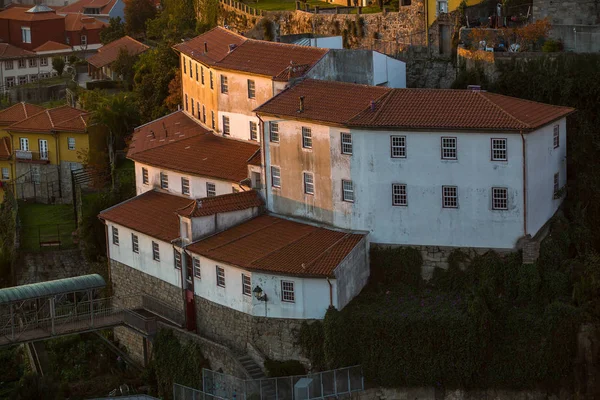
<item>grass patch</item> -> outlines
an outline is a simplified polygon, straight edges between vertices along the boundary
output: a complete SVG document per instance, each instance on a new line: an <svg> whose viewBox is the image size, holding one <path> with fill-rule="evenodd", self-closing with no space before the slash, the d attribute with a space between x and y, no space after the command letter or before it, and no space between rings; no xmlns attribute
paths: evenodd
<svg viewBox="0 0 600 400"><path fill-rule="evenodd" d="M66 105L66 100L64 99L61 99L57 100L52 100L41 103L39 105L46 108L53 108L62 106Z"/></svg>
<svg viewBox="0 0 600 400"><path fill-rule="evenodd" d="M19 216L21 225L20 234L20 246L23 250L30 251L37 251L47 248L70 248L76 245L72 234L76 229L73 207L70 205L51 205L23 202L19 202ZM40 246L40 243L47 242L60 242L60 246Z"/></svg>
<svg viewBox="0 0 600 400"><path fill-rule="evenodd" d="M270 11L292 11L296 9L296 0L259 0L257 1L245 1L244 3L251 7L261 10ZM335 6L329 3L321 1L309 0L307 3L309 4L310 8L314 8L315 6L319 6L321 8L334 8ZM304 3L300 6L304 7Z"/></svg>

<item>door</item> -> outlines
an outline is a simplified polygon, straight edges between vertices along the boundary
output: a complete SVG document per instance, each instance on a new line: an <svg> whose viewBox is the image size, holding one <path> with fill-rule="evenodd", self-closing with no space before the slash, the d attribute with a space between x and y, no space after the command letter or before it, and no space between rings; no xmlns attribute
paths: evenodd
<svg viewBox="0 0 600 400"><path fill-rule="evenodd" d="M43 160L48 160L48 141L46 140L39 140L40 159Z"/></svg>
<svg viewBox="0 0 600 400"><path fill-rule="evenodd" d="M196 317L194 299L194 291L188 289L185 291L186 295L186 329L189 331L196 332Z"/></svg>
<svg viewBox="0 0 600 400"><path fill-rule="evenodd" d="M451 52L451 29L449 25L439 25L439 51L440 55L449 56Z"/></svg>

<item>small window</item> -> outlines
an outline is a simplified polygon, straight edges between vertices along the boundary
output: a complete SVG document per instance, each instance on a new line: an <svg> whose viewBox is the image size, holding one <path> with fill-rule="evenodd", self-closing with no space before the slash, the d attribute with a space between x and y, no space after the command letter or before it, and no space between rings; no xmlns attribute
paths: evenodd
<svg viewBox="0 0 600 400"><path fill-rule="evenodd" d="M247 296L251 296L252 292L251 285L251 277L245 274L242 274L242 289L243 294Z"/></svg>
<svg viewBox="0 0 600 400"><path fill-rule="evenodd" d="M391 157L394 158L405 158L406 156L406 136L391 136Z"/></svg>
<svg viewBox="0 0 600 400"><path fill-rule="evenodd" d="M213 71L210 71L210 88L211 90L214 89L214 84Z"/></svg>
<svg viewBox="0 0 600 400"><path fill-rule="evenodd" d="M258 137L258 132L257 123L253 121L250 121L249 124L250 136L250 140L257 141Z"/></svg>
<svg viewBox="0 0 600 400"><path fill-rule="evenodd" d="M404 184L392 184L392 202L393 206L407 206L407 202L406 185Z"/></svg>
<svg viewBox="0 0 600 400"><path fill-rule="evenodd" d="M194 78L193 77L192 62L190 58L189 63L189 68L190 78Z"/></svg>
<svg viewBox="0 0 600 400"><path fill-rule="evenodd" d="M3 167L1 170L1 178L4 180L8 180L10 177L9 168Z"/></svg>
<svg viewBox="0 0 600 400"><path fill-rule="evenodd" d="M214 111L211 111L211 119L212 129L214 130L216 128L215 119L215 115Z"/></svg>
<svg viewBox="0 0 600 400"><path fill-rule="evenodd" d="M217 279L216 280L217 286L221 287L225 287L225 272L223 268L218 266L216 266L216 275Z"/></svg>
<svg viewBox="0 0 600 400"><path fill-rule="evenodd" d="M223 135L230 135L230 121L228 116L224 116L222 117L223 129Z"/></svg>
<svg viewBox="0 0 600 400"><path fill-rule="evenodd" d="M216 187L214 183L207 182L206 184L207 196L208 197L212 197L216 196Z"/></svg>
<svg viewBox="0 0 600 400"><path fill-rule="evenodd" d="M113 244L118 246L119 244L119 234L118 229L113 226L112 229L112 240Z"/></svg>
<svg viewBox="0 0 600 400"><path fill-rule="evenodd" d="M302 127L302 144L303 148L312 148L312 135L311 128L306 127Z"/></svg>
<svg viewBox="0 0 600 400"><path fill-rule="evenodd" d="M341 133L341 150L342 154L352 154L353 149L352 146L352 137L350 133Z"/></svg>
<svg viewBox="0 0 600 400"><path fill-rule="evenodd" d="M5 81L6 87L13 87L15 84L15 77L7 77Z"/></svg>
<svg viewBox="0 0 600 400"><path fill-rule="evenodd" d="M441 137L441 153L442 159L451 160L457 160L457 137Z"/></svg>
<svg viewBox="0 0 600 400"><path fill-rule="evenodd" d="M282 187L281 186L280 169L279 167L272 166L271 169L271 176L272 186L278 188Z"/></svg>
<svg viewBox="0 0 600 400"><path fill-rule="evenodd" d="M27 138L20 138L20 150L25 151L29 151L29 139Z"/></svg>
<svg viewBox="0 0 600 400"><path fill-rule="evenodd" d="M507 140L504 138L493 138L491 141L492 150L491 148L491 157L493 161L507 161Z"/></svg>
<svg viewBox="0 0 600 400"><path fill-rule="evenodd" d="M7 60L9 61L5 61L5 69L8 70L12 70L14 67L14 61L12 60Z"/></svg>
<svg viewBox="0 0 600 400"><path fill-rule="evenodd" d="M75 138L69 137L68 140L68 150L75 150Z"/></svg>
<svg viewBox="0 0 600 400"><path fill-rule="evenodd" d="M554 174L553 191L554 198L557 198L560 187L559 173L558 172Z"/></svg>
<svg viewBox="0 0 600 400"><path fill-rule="evenodd" d="M198 63L196 63L195 66L195 72L196 80L198 83L199 77L199 72Z"/></svg>
<svg viewBox="0 0 600 400"><path fill-rule="evenodd" d="M149 182L148 169L143 167L142 170L142 182L144 185L148 185Z"/></svg>
<svg viewBox="0 0 600 400"><path fill-rule="evenodd" d="M182 267L182 256L180 251L174 250L174 267L177 269L181 269Z"/></svg>
<svg viewBox="0 0 600 400"><path fill-rule="evenodd" d="M278 143L279 141L279 127L277 122L271 122L270 125L270 141L273 142Z"/></svg>
<svg viewBox="0 0 600 400"><path fill-rule="evenodd" d="M252 80L247 80L248 88L248 98L250 99L254 99L255 97L255 82Z"/></svg>
<svg viewBox="0 0 600 400"><path fill-rule="evenodd" d="M21 27L22 38L22 42L25 43L31 43L31 31L30 27Z"/></svg>
<svg viewBox="0 0 600 400"><path fill-rule="evenodd" d="M27 84L28 80L28 76L26 75L22 75L24 76L20 76L18 77L19 83L19 85L22 85Z"/></svg>
<svg viewBox="0 0 600 400"><path fill-rule="evenodd" d="M161 172L160 175L160 185L162 189L168 189L168 177L167 173L163 172Z"/></svg>
<svg viewBox="0 0 600 400"><path fill-rule="evenodd" d="M201 67L201 84L204 85L205 83L204 73L204 69L205 68Z"/></svg>
<svg viewBox="0 0 600 400"><path fill-rule="evenodd" d="M458 204L457 187L453 186L444 186L442 187L443 191L443 208L457 208Z"/></svg>
<svg viewBox="0 0 600 400"><path fill-rule="evenodd" d="M37 60L34 58L30 58L29 61L29 67L36 67L37 65Z"/></svg>
<svg viewBox="0 0 600 400"><path fill-rule="evenodd" d="M189 95L185 94L185 110L188 111L188 96Z"/></svg>
<svg viewBox="0 0 600 400"><path fill-rule="evenodd" d="M492 210L507 210L507 188L501 188L494 187L492 190Z"/></svg>
<svg viewBox="0 0 600 400"><path fill-rule="evenodd" d="M41 57L40 60L40 66L48 66L48 58L46 57Z"/></svg>
<svg viewBox="0 0 600 400"><path fill-rule="evenodd" d="M85 35L81 35L80 37L80 41L82 46L87 46L87 36Z"/></svg>
<svg viewBox="0 0 600 400"><path fill-rule="evenodd" d="M152 242L152 248L153 256L153 260L158 261L160 261L160 255L159 244L153 241Z"/></svg>
<svg viewBox="0 0 600 400"><path fill-rule="evenodd" d="M135 253L139 253L139 243L138 236L132 233L131 235L132 241L132 251Z"/></svg>
<svg viewBox="0 0 600 400"><path fill-rule="evenodd" d="M288 281L281 281L282 301L285 302L295 302L294 286L294 282Z"/></svg>
<svg viewBox="0 0 600 400"><path fill-rule="evenodd" d="M206 110L204 104L202 107L202 119L203 123L206 123Z"/></svg>
<svg viewBox="0 0 600 400"><path fill-rule="evenodd" d="M553 140L553 146L554 148L558 148L560 144L560 130L559 125L554 125Z"/></svg>
<svg viewBox="0 0 600 400"><path fill-rule="evenodd" d="M192 97L191 102L191 115L193 116L195 113L194 105L194 101Z"/></svg>
<svg viewBox="0 0 600 400"><path fill-rule="evenodd" d="M18 67L21 68L26 68L26 60L22 58L18 60Z"/></svg>
<svg viewBox="0 0 600 400"><path fill-rule="evenodd" d="M314 193L314 177L312 173L305 172L303 175L304 175L304 193L307 194L313 195Z"/></svg>
<svg viewBox="0 0 600 400"><path fill-rule="evenodd" d="M201 119L201 107L199 101L195 102L197 103L197 115L198 113L197 117L200 121Z"/></svg>
<svg viewBox="0 0 600 400"><path fill-rule="evenodd" d="M221 75L221 93L224 94L228 94L228 81L227 76Z"/></svg>
<svg viewBox="0 0 600 400"><path fill-rule="evenodd" d="M190 193L190 188L189 179L184 177L182 177L181 180L182 190L182 194L185 195L189 195Z"/></svg>
<svg viewBox="0 0 600 400"><path fill-rule="evenodd" d="M182 58L183 70L184 74L187 74L187 70L185 58L183 55Z"/></svg>
<svg viewBox="0 0 600 400"><path fill-rule="evenodd" d="M350 202L354 202L354 195L353 182L349 180L342 180L342 197L343 201Z"/></svg>
<svg viewBox="0 0 600 400"><path fill-rule="evenodd" d="M194 277L198 279L201 279L201 276L200 259L195 257L193 259L193 269Z"/></svg>

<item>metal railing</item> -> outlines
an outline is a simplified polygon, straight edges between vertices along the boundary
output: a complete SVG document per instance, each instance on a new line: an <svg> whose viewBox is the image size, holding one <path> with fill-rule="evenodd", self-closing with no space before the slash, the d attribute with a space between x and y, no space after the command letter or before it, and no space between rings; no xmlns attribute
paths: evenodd
<svg viewBox="0 0 600 400"><path fill-rule="evenodd" d="M180 384L174 383L173 386L173 400L225 400L221 398L204 392L200 390L191 388Z"/></svg>
<svg viewBox="0 0 600 400"><path fill-rule="evenodd" d="M221 4L229 6L252 16L262 16L264 15L264 11L248 6L248 5L238 1L234 0L219 0Z"/></svg>
<svg viewBox="0 0 600 400"><path fill-rule="evenodd" d="M16 160L21 161L49 161L49 151L40 152L36 152L23 150L15 150L15 156Z"/></svg>
<svg viewBox="0 0 600 400"><path fill-rule="evenodd" d="M185 316L183 310L179 310L160 300L144 293L141 297L141 307L160 316L165 319L170 321L182 327L185 323Z"/></svg>

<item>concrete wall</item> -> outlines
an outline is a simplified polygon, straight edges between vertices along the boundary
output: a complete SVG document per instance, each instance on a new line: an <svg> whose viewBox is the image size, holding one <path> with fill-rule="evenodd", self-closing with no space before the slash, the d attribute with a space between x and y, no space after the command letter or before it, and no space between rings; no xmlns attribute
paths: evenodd
<svg viewBox="0 0 600 400"><path fill-rule="evenodd" d="M342 263L335 269L334 273L336 277L337 285L337 297L338 301L337 308L342 309L356 296L357 296L367 283L370 274L369 251L369 244L366 236L346 257Z"/></svg>
<svg viewBox="0 0 600 400"><path fill-rule="evenodd" d="M594 25L600 23L600 9L597 3L591 1L581 0L573 0L566 2L559 2L547 0L533 0L532 13L533 21L548 18L553 25Z"/></svg>

